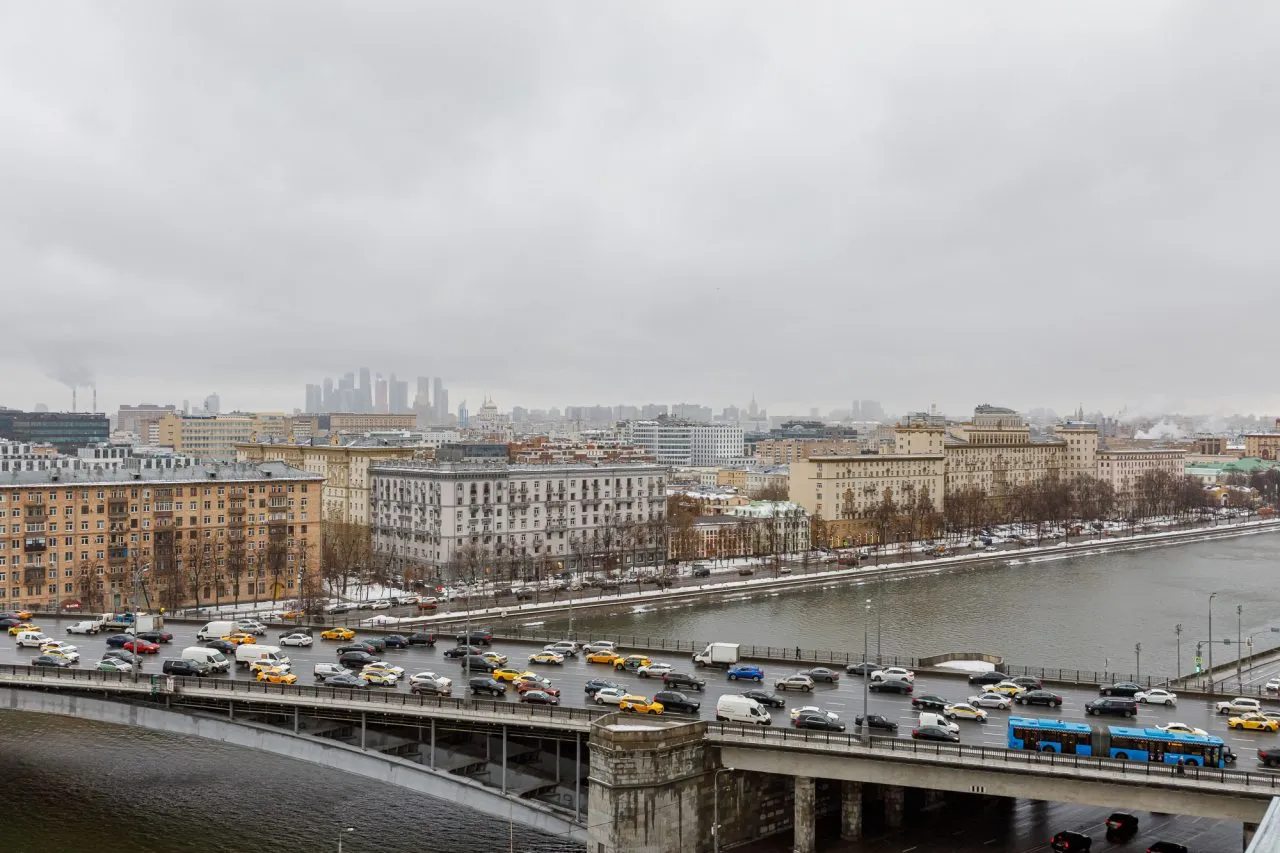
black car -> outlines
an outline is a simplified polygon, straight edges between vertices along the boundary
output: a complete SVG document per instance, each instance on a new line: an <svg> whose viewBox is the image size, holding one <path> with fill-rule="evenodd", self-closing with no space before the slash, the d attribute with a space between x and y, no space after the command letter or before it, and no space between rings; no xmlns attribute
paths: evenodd
<svg viewBox="0 0 1280 853"><path fill-rule="evenodd" d="M384 643L386 648L407 649L410 644L408 638L397 634L391 634L383 638Z"/></svg>
<svg viewBox="0 0 1280 853"><path fill-rule="evenodd" d="M656 702L661 703L666 711L697 714L700 708L700 703L691 699L681 692L664 690L656 693L653 698Z"/></svg>
<svg viewBox="0 0 1280 853"><path fill-rule="evenodd" d="M384 639L379 637L366 637L352 642L363 643L372 647L375 652L383 652L386 648L386 643Z"/></svg>
<svg viewBox="0 0 1280 853"><path fill-rule="evenodd" d="M1091 701L1085 705L1086 714L1096 716L1105 714L1129 717L1135 716L1138 709L1137 702L1130 698L1104 697Z"/></svg>
<svg viewBox="0 0 1280 853"><path fill-rule="evenodd" d="M455 641L460 645L471 644L469 645L489 646L492 642L492 632L487 630L474 630L467 634L458 634Z"/></svg>
<svg viewBox="0 0 1280 853"><path fill-rule="evenodd" d="M793 726L800 729L810 729L841 732L845 731L845 724L837 720L833 720L825 714L808 712L800 714L793 721Z"/></svg>
<svg viewBox="0 0 1280 853"><path fill-rule="evenodd" d="M16 625L21 624L23 620L20 620L14 617L5 617L0 619L0 628L7 629Z"/></svg>
<svg viewBox="0 0 1280 853"><path fill-rule="evenodd" d="M141 639L158 644L163 643L168 644L174 639L173 634L163 631L146 631L135 635Z"/></svg>
<svg viewBox="0 0 1280 853"><path fill-rule="evenodd" d="M826 667L815 667L801 672L811 678L814 682L835 683L839 680L840 674L836 671Z"/></svg>
<svg viewBox="0 0 1280 853"><path fill-rule="evenodd" d="M1117 682L1117 683L1100 687L1099 692L1101 696L1111 696L1132 697L1143 689L1141 686L1132 682Z"/></svg>
<svg viewBox="0 0 1280 853"><path fill-rule="evenodd" d="M1147 849L1147 853L1189 853L1188 849L1185 845L1170 841L1158 840L1150 845Z"/></svg>
<svg viewBox="0 0 1280 853"><path fill-rule="evenodd" d="M362 651L373 656L377 650L372 644L364 641L353 641L344 645L337 647L335 651L339 656L347 652L356 651Z"/></svg>
<svg viewBox="0 0 1280 853"><path fill-rule="evenodd" d="M874 672L884 668L883 666L869 662L858 662L860 663L848 664L845 668L845 673L852 675L859 675L868 677Z"/></svg>
<svg viewBox="0 0 1280 853"><path fill-rule="evenodd" d="M126 644L131 642L135 639L134 635L127 633L122 633L107 637L105 643L108 648L121 648Z"/></svg>
<svg viewBox="0 0 1280 853"><path fill-rule="evenodd" d="M104 658L110 657L118 659L136 666L141 665L142 661L141 657L127 650L121 649L107 649L103 654Z"/></svg>
<svg viewBox="0 0 1280 853"><path fill-rule="evenodd" d="M898 729L898 723L878 714L869 714L866 718L868 728L873 729L879 729L891 732L896 733ZM863 726L864 718L858 715L854 723L859 727Z"/></svg>
<svg viewBox="0 0 1280 853"><path fill-rule="evenodd" d="M927 694L920 696L914 696L911 700L911 707L919 709L942 711L948 705L952 703L942 697L932 694Z"/></svg>
<svg viewBox="0 0 1280 853"><path fill-rule="evenodd" d="M1280 767L1280 749L1267 749L1259 748L1257 751L1257 760L1267 767Z"/></svg>
<svg viewBox="0 0 1280 853"><path fill-rule="evenodd" d="M46 655L40 655L31 660L30 666L39 667L68 668L72 666L71 662L64 658L57 656L44 654Z"/></svg>
<svg viewBox="0 0 1280 853"><path fill-rule="evenodd" d="M488 673L500 668L500 665L488 659L478 655L470 655L459 658L459 663L467 670Z"/></svg>
<svg viewBox="0 0 1280 853"><path fill-rule="evenodd" d="M361 668L367 664L377 662L377 658L365 651L359 650L353 650L342 653L338 657L338 662L342 665L349 668Z"/></svg>
<svg viewBox="0 0 1280 853"><path fill-rule="evenodd" d="M336 675L328 677L324 682L324 687L338 687L345 688L366 689L370 686L368 682L361 678L351 673L341 673Z"/></svg>
<svg viewBox="0 0 1280 853"><path fill-rule="evenodd" d="M226 655L234 655L237 647L236 644L219 638L208 641L205 644L206 647L214 649Z"/></svg>
<svg viewBox="0 0 1280 853"><path fill-rule="evenodd" d="M436 642L436 636L431 633L418 632L410 635L407 639L410 645L421 645L434 646Z"/></svg>
<svg viewBox="0 0 1280 853"><path fill-rule="evenodd" d="M1016 703L1024 705L1044 705L1050 707L1060 707L1063 703L1063 697L1050 691L1039 689L1032 689L1024 692L1014 697Z"/></svg>
<svg viewBox="0 0 1280 853"><path fill-rule="evenodd" d="M444 658L461 658L470 655L477 655L481 654L483 650L477 646L469 645L461 645L447 649L444 653Z"/></svg>
<svg viewBox="0 0 1280 853"><path fill-rule="evenodd" d="M502 682L486 677L471 678L468 683L470 691L473 695L479 695L483 693L495 696L504 696L506 692L506 685Z"/></svg>
<svg viewBox="0 0 1280 853"><path fill-rule="evenodd" d="M672 688L687 688L702 691L706 685L706 681L689 674L676 672L668 672L662 676L664 686Z"/></svg>
<svg viewBox="0 0 1280 853"><path fill-rule="evenodd" d="M911 683L904 680L896 679L887 679L880 681L871 681L868 686L872 692L888 692L909 695L913 692L913 687Z"/></svg>
<svg viewBox="0 0 1280 853"><path fill-rule="evenodd" d="M585 686L585 693L593 697L598 690L609 688L616 688L620 689L624 686L615 682L603 679L590 679Z"/></svg>
<svg viewBox="0 0 1280 853"><path fill-rule="evenodd" d="M1092 840L1090 836L1077 832L1068 830L1059 832L1054 836L1051 842L1051 849L1057 853L1062 853L1066 851L1073 853L1087 852L1091 850Z"/></svg>
<svg viewBox="0 0 1280 853"><path fill-rule="evenodd" d="M936 741L956 743L960 742L960 738L958 734L940 726L934 725L925 725L912 730L912 738L919 740Z"/></svg>
<svg viewBox="0 0 1280 853"><path fill-rule="evenodd" d="M754 700L762 705L769 707L783 708L786 704L786 700L774 693L764 690L749 690L743 692L741 695Z"/></svg>
<svg viewBox="0 0 1280 853"><path fill-rule="evenodd" d="M1106 831L1108 839L1117 838L1127 838L1137 833L1139 826L1138 818L1130 813L1114 812L1105 821Z"/></svg>
<svg viewBox="0 0 1280 853"><path fill-rule="evenodd" d="M1038 678L1027 676L1021 676L1008 679L1026 690L1038 690L1043 689L1043 682Z"/></svg>
<svg viewBox="0 0 1280 853"><path fill-rule="evenodd" d="M559 698L546 691L535 689L531 689L519 694L518 701L528 704L537 704L554 706L559 705Z"/></svg>
<svg viewBox="0 0 1280 853"><path fill-rule="evenodd" d="M706 566L698 566L693 568L692 572L692 576L696 578L701 578L710 577L712 573L711 568Z"/></svg>
<svg viewBox="0 0 1280 853"><path fill-rule="evenodd" d="M1009 676L1001 671L992 671L979 673L969 676L968 683L974 685L996 684L1002 681L1009 680Z"/></svg>
<svg viewBox="0 0 1280 853"><path fill-rule="evenodd" d="M162 672L166 675L200 677L209 675L211 671L210 665L204 662L180 659L166 659L162 665Z"/></svg>

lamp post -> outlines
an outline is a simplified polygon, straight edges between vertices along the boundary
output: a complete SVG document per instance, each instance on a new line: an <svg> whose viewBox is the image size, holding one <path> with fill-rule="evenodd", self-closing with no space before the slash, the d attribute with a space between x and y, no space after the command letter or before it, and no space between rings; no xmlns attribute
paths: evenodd
<svg viewBox="0 0 1280 853"><path fill-rule="evenodd" d="M1182 628L1182 624L1178 622L1175 626L1177 664L1176 665L1176 675L1180 677L1181 675L1180 648Z"/></svg>
<svg viewBox="0 0 1280 853"><path fill-rule="evenodd" d="M734 768L730 767L718 768L714 773L713 784L714 793L713 798L713 825L712 829L713 843L713 849L714 853L719 853L720 848L719 841L719 831L720 825L718 808L719 780L721 774L725 772L733 772Z"/></svg>
<svg viewBox="0 0 1280 853"><path fill-rule="evenodd" d="M863 722L862 733L864 737L869 734L868 702L870 673L865 671L864 665L863 677L864 695ZM869 619L871 607L871 599L866 599L864 614L864 653L863 664L867 662L869 647Z"/></svg>
<svg viewBox="0 0 1280 853"><path fill-rule="evenodd" d="M1135 644L1135 682L1140 683L1140 665L1141 643L1139 642Z"/></svg>
<svg viewBox="0 0 1280 853"><path fill-rule="evenodd" d="M1237 674L1238 690L1242 690L1242 656L1243 652L1242 631L1242 615L1243 605L1238 603L1237 608Z"/></svg>
<svg viewBox="0 0 1280 853"><path fill-rule="evenodd" d="M1213 692L1214 687L1213 668L1213 632L1212 628L1213 608L1212 610L1213 601L1217 594L1216 591L1210 594L1208 601L1208 648L1209 652L1208 659L1209 691Z"/></svg>
<svg viewBox="0 0 1280 853"><path fill-rule="evenodd" d="M337 849L338 853L342 853L343 847L343 838L344 834L354 832L354 827L347 827L338 831L337 838Z"/></svg>

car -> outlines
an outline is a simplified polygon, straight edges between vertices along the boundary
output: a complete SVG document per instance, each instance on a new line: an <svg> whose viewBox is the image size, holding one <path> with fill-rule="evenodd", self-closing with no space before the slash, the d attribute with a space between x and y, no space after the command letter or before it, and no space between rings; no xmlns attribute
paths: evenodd
<svg viewBox="0 0 1280 853"><path fill-rule="evenodd" d="M416 632L409 635L407 639L410 645L419 645L434 646L436 642L436 638L434 634L425 632Z"/></svg>
<svg viewBox="0 0 1280 853"><path fill-rule="evenodd" d="M369 610L386 610L392 607L391 601L386 599L382 599L372 602L369 606Z"/></svg>
<svg viewBox="0 0 1280 853"><path fill-rule="evenodd" d="M1176 734L1189 734L1203 737L1208 735L1207 731L1181 722L1171 722L1166 724L1155 726L1161 731Z"/></svg>
<svg viewBox="0 0 1280 853"><path fill-rule="evenodd" d="M1100 686L1099 693L1102 696L1112 696L1133 697L1142 690L1141 685L1131 682L1118 682L1113 684Z"/></svg>
<svg viewBox="0 0 1280 853"><path fill-rule="evenodd" d="M362 678L350 672L344 672L326 679L324 682L324 687L356 689L366 689L370 686L368 682Z"/></svg>
<svg viewBox="0 0 1280 853"><path fill-rule="evenodd" d="M234 655L236 648L235 644L219 639L213 639L206 642L205 646L215 650L221 652L225 655Z"/></svg>
<svg viewBox="0 0 1280 853"><path fill-rule="evenodd" d="M651 666L654 662L647 656L640 653L613 660L613 666L615 670L623 670L635 673L641 668Z"/></svg>
<svg viewBox="0 0 1280 853"><path fill-rule="evenodd" d="M816 706L801 706L791 710L789 715L792 720L794 720L801 715L806 714L823 714L834 720L839 720L839 714L833 711L827 711Z"/></svg>
<svg viewBox="0 0 1280 853"><path fill-rule="evenodd" d="M349 671L340 664L323 662L314 665L313 670L313 675L317 680L322 682L328 679Z"/></svg>
<svg viewBox="0 0 1280 853"><path fill-rule="evenodd" d="M563 658L568 657L576 657L579 650L577 643L567 640L563 640L543 646L543 651L553 652Z"/></svg>
<svg viewBox="0 0 1280 853"><path fill-rule="evenodd" d="M1146 853L1189 853L1188 849L1185 845L1175 842L1163 840L1157 840L1147 847Z"/></svg>
<svg viewBox="0 0 1280 853"><path fill-rule="evenodd" d="M580 649L588 653L600 651L616 651L617 647L616 641L599 640L586 643Z"/></svg>
<svg viewBox="0 0 1280 853"><path fill-rule="evenodd" d="M298 609L290 609L279 612L279 618L283 620L294 619L300 619L306 615L305 611Z"/></svg>
<svg viewBox="0 0 1280 853"><path fill-rule="evenodd" d="M600 650L594 651L587 655L586 660L589 663L608 664L612 665L617 661L623 658L612 650Z"/></svg>
<svg viewBox="0 0 1280 853"><path fill-rule="evenodd" d="M1215 709L1218 714L1239 713L1261 713L1261 705L1259 701L1255 699L1243 697L1237 697L1230 700L1219 701L1215 705Z"/></svg>
<svg viewBox="0 0 1280 853"><path fill-rule="evenodd" d="M1268 691L1280 691L1280 678L1273 678L1266 682L1264 689Z"/></svg>
<svg viewBox="0 0 1280 853"><path fill-rule="evenodd" d="M362 672L376 671L390 675L397 679L403 678L405 671L403 667L387 663L383 661L379 661L365 665L362 669Z"/></svg>
<svg viewBox="0 0 1280 853"><path fill-rule="evenodd" d="M703 578L710 577L712 573L711 567L706 566L694 566L691 573L694 578Z"/></svg>
<svg viewBox="0 0 1280 853"><path fill-rule="evenodd" d="M982 709L966 703L957 703L948 706L944 709L943 714L948 720L967 719L979 722L985 722L988 716L987 712Z"/></svg>
<svg viewBox="0 0 1280 853"><path fill-rule="evenodd" d="M674 670L671 664L663 662L655 662L645 666L641 666L636 670L636 674L642 678L648 678L652 677L659 678Z"/></svg>
<svg viewBox="0 0 1280 853"><path fill-rule="evenodd" d="M1051 849L1057 853L1064 853L1068 851L1072 853L1087 853L1091 850L1092 840L1088 835L1078 832L1067 830L1056 833L1050 842Z"/></svg>
<svg viewBox="0 0 1280 853"><path fill-rule="evenodd" d="M1027 676L1012 677L1004 680L1010 681L1027 690L1038 690L1043 689L1043 682L1038 678Z"/></svg>
<svg viewBox="0 0 1280 853"><path fill-rule="evenodd" d="M407 649L410 644L408 638L402 635L396 634L390 634L382 638L386 648L403 649Z"/></svg>
<svg viewBox="0 0 1280 853"><path fill-rule="evenodd" d="M83 634L90 635L97 634L102 628L101 623L91 620L85 620L69 625L66 629L67 633L74 634Z"/></svg>
<svg viewBox="0 0 1280 853"><path fill-rule="evenodd" d="M775 681L775 690L798 690L811 693L814 687L814 682L809 676L799 673L789 675Z"/></svg>
<svg viewBox="0 0 1280 853"><path fill-rule="evenodd" d="M557 653L545 650L528 656L528 663L533 664L563 665L564 661L564 657Z"/></svg>
<svg viewBox="0 0 1280 853"><path fill-rule="evenodd" d="M693 700L685 694L678 691L663 690L655 694L654 701L661 704L665 710L674 712L696 714L700 711L700 702Z"/></svg>
<svg viewBox="0 0 1280 853"><path fill-rule="evenodd" d="M127 643L131 642L134 638L132 634L125 633L109 635L104 642L107 648L121 648Z"/></svg>
<svg viewBox="0 0 1280 853"><path fill-rule="evenodd" d="M874 680L869 683L868 687L871 692L889 692L910 695L913 691L913 685L905 680L890 679L888 680Z"/></svg>
<svg viewBox="0 0 1280 853"><path fill-rule="evenodd" d="M584 689L585 693L590 696L603 689L622 689L622 686L612 681L601 679L591 679L586 682Z"/></svg>
<svg viewBox="0 0 1280 853"><path fill-rule="evenodd" d="M839 682L840 674L838 671L825 667L816 667L803 671L802 674L808 676L814 683L827 683L834 684Z"/></svg>
<svg viewBox="0 0 1280 853"><path fill-rule="evenodd" d="M766 707L783 708L787 704L784 698L765 690L747 690L740 694L757 702Z"/></svg>
<svg viewBox="0 0 1280 853"><path fill-rule="evenodd" d="M561 696L561 691L557 688L552 687L548 682L531 679L517 679L513 684L518 693L522 693L532 690L536 690L544 692L552 696L557 697Z"/></svg>
<svg viewBox="0 0 1280 853"><path fill-rule="evenodd" d="M557 695L554 695L546 691L538 689L533 689L519 692L518 701L529 704L537 704L553 706L559 705L560 700Z"/></svg>
<svg viewBox="0 0 1280 853"><path fill-rule="evenodd" d="M313 638L308 634L301 632L295 632L279 638L279 645L284 646L309 647L313 644Z"/></svg>
<svg viewBox="0 0 1280 853"><path fill-rule="evenodd" d="M1137 693L1133 696L1137 701L1143 704L1154 704L1163 705L1166 707L1174 707L1177 702L1177 695L1169 690L1159 688L1151 688Z"/></svg>
<svg viewBox="0 0 1280 853"><path fill-rule="evenodd" d="M914 682L915 673L903 667L888 667L874 671L871 675L871 681L883 681L893 679L909 682Z"/></svg>
<svg viewBox="0 0 1280 853"><path fill-rule="evenodd" d="M438 674L432 671L423 671L409 676L409 685L424 684L433 684L442 687L450 687L452 683L452 679Z"/></svg>
<svg viewBox="0 0 1280 853"><path fill-rule="evenodd" d="M172 642L175 636L171 633L163 631L146 631L137 633L136 637L155 643L162 643L166 644Z"/></svg>
<svg viewBox="0 0 1280 853"><path fill-rule="evenodd" d="M355 631L344 627L332 627L322 631L320 635L322 640L335 640L346 641L354 639L356 635Z"/></svg>
<svg viewBox="0 0 1280 853"><path fill-rule="evenodd" d="M1137 833L1139 826L1138 818L1132 814L1123 812L1115 812L1108 816L1104 822L1108 838L1117 837L1128 837Z"/></svg>
<svg viewBox="0 0 1280 853"><path fill-rule="evenodd" d="M855 675L868 676L882 668L880 665L869 662L861 662L846 665L845 670L846 674Z"/></svg>
<svg viewBox="0 0 1280 853"><path fill-rule="evenodd" d="M479 647L467 645L462 645L449 648L444 653L444 657L448 659L462 658L470 655L479 656L482 650Z"/></svg>
<svg viewBox="0 0 1280 853"><path fill-rule="evenodd" d="M747 680L752 680L758 683L763 681L765 673L763 669L756 665L740 664L729 667L727 674L728 680L733 681L742 679Z"/></svg>
<svg viewBox="0 0 1280 853"><path fill-rule="evenodd" d="M38 626L28 622L21 622L9 627L8 632L9 636L16 636L24 631L39 632L43 630Z"/></svg>
<svg viewBox="0 0 1280 853"><path fill-rule="evenodd" d="M687 688L701 691L705 689L706 681L693 675L679 672L669 672L661 676L665 687L672 688Z"/></svg>
<svg viewBox="0 0 1280 853"><path fill-rule="evenodd" d="M558 695L559 691L551 688L552 680L540 674L531 672L526 672L516 679L511 683L519 689L521 684L530 685L537 688L545 689Z"/></svg>
<svg viewBox="0 0 1280 853"><path fill-rule="evenodd" d="M941 711L951 704L949 700L934 694L928 694L921 696L913 696L911 700L911 706L917 709L934 710Z"/></svg>
<svg viewBox="0 0 1280 853"><path fill-rule="evenodd" d="M491 645L493 637L492 632L486 629L472 630L470 633L457 635L455 639L458 644L464 644L486 646Z"/></svg>
<svg viewBox="0 0 1280 853"><path fill-rule="evenodd" d="M30 665L36 667L67 668L72 667L72 661L65 657L60 655L41 654L32 659Z"/></svg>
<svg viewBox="0 0 1280 853"><path fill-rule="evenodd" d="M617 704L625 698L640 699L644 697L633 696L624 687L612 687L608 688L602 688L596 691L592 695L593 701L597 704Z"/></svg>
<svg viewBox="0 0 1280 853"><path fill-rule="evenodd" d="M1229 729L1266 731L1273 732L1280 731L1280 721L1268 718L1260 714L1250 714L1246 713L1236 717L1230 717L1227 724Z"/></svg>
<svg viewBox="0 0 1280 853"><path fill-rule="evenodd" d="M132 672L133 667L129 662L112 657L105 657L99 661L95 669L104 672L125 673Z"/></svg>
<svg viewBox="0 0 1280 853"><path fill-rule="evenodd" d="M399 681L399 677L394 673L379 669L364 668L357 676L372 685L377 685L395 687Z"/></svg>
<svg viewBox="0 0 1280 853"><path fill-rule="evenodd" d="M620 711L633 711L638 713L660 715L664 712L664 706L660 703L656 701L652 701L644 697L639 697L627 696L620 700L618 706Z"/></svg>
<svg viewBox="0 0 1280 853"><path fill-rule="evenodd" d="M52 640L42 643L39 647L39 652L46 654L57 652L68 656L74 654L78 657L78 647L72 644L57 640Z"/></svg>
<svg viewBox="0 0 1280 853"><path fill-rule="evenodd" d="M362 641L355 641L338 647L334 652L339 656L347 652L354 651L361 651L371 655L375 655L377 650L373 645Z"/></svg>
<svg viewBox="0 0 1280 853"><path fill-rule="evenodd" d="M1011 706L1013 701L1006 695L999 693L983 693L978 695L969 697L968 704L981 708L994 708L1000 710L1008 710Z"/></svg>
<svg viewBox="0 0 1280 853"><path fill-rule="evenodd" d="M1015 697L1025 691L1025 688L1012 681L1003 681L996 684L988 684L983 686L983 692L998 693L1011 697Z"/></svg>
<svg viewBox="0 0 1280 853"><path fill-rule="evenodd" d="M155 654L159 652L160 648L159 644L138 638L134 638L127 642L121 648L139 654Z"/></svg>
<svg viewBox="0 0 1280 853"><path fill-rule="evenodd" d="M112 658L120 660L130 664L134 667L138 667L142 665L142 658L129 651L122 649L107 649L103 654L103 658Z"/></svg>
<svg viewBox="0 0 1280 853"><path fill-rule="evenodd" d="M338 662L345 667L352 668L362 668L368 664L377 662L377 658L367 652L355 650L342 653L338 658Z"/></svg>
<svg viewBox="0 0 1280 853"><path fill-rule="evenodd" d="M1050 691L1041 689L1030 689L1014 697L1015 701L1021 705L1044 705L1048 707L1060 707L1063 703L1063 697Z"/></svg>
<svg viewBox="0 0 1280 853"><path fill-rule="evenodd" d="M256 636L245 632L236 632L231 634L222 636L220 639L236 646L251 644L256 644Z"/></svg>
<svg viewBox="0 0 1280 853"><path fill-rule="evenodd" d="M471 678L468 683L468 688L472 695L479 695L483 693L496 696L504 696L507 689L506 684L489 677L479 677L475 678Z"/></svg>
<svg viewBox="0 0 1280 853"><path fill-rule="evenodd" d="M267 629L265 625L257 620L250 619L248 620L239 620L236 625L240 632L253 634L257 636L262 636L266 634Z"/></svg>
<svg viewBox="0 0 1280 853"><path fill-rule="evenodd" d="M936 741L957 743L960 742L960 736L946 728L934 725L923 725L912 730L912 738L918 740Z"/></svg>
<svg viewBox="0 0 1280 853"><path fill-rule="evenodd" d="M863 727L865 719L867 727L874 730L881 730L896 733L898 729L898 723L882 715L876 714L868 714L864 719L861 715L855 718L855 726L859 728Z"/></svg>
<svg viewBox="0 0 1280 853"><path fill-rule="evenodd" d="M498 666L506 665L509 661L509 657L494 651L485 651L480 653L480 657Z"/></svg>
<svg viewBox="0 0 1280 853"><path fill-rule="evenodd" d="M297 675L289 671L287 667L276 666L259 669L256 675L256 679L261 682L276 684L293 684L297 682Z"/></svg>
<svg viewBox="0 0 1280 853"><path fill-rule="evenodd" d="M351 612L357 609L356 605L343 602L328 605L324 608L324 612L328 614L343 614Z"/></svg>
<svg viewBox="0 0 1280 853"><path fill-rule="evenodd" d="M1087 715L1097 716L1104 714L1132 717L1136 715L1138 708L1137 702L1131 698L1125 697L1101 697L1085 704L1084 708Z"/></svg>
<svg viewBox="0 0 1280 853"><path fill-rule="evenodd" d="M804 713L792 718L792 725L797 728L841 732L845 731L846 725L837 719L833 720L828 715L817 713Z"/></svg>
<svg viewBox="0 0 1280 853"><path fill-rule="evenodd" d="M533 674L531 673L525 673L520 670L512 668L498 668L493 671L491 675L495 680L507 682L511 682L521 677L526 674Z"/></svg>
<svg viewBox="0 0 1280 853"><path fill-rule="evenodd" d="M375 653L380 653L385 651L387 647L384 637L366 637L356 641L372 648Z"/></svg>
<svg viewBox="0 0 1280 853"><path fill-rule="evenodd" d="M291 670L291 664L283 664L269 658L262 658L248 662L248 669L250 673L255 673L261 670L279 666L286 670Z"/></svg>
<svg viewBox="0 0 1280 853"><path fill-rule="evenodd" d="M968 677L968 684L975 685L996 684L1010 679L1010 676L997 670L991 670L973 674Z"/></svg>

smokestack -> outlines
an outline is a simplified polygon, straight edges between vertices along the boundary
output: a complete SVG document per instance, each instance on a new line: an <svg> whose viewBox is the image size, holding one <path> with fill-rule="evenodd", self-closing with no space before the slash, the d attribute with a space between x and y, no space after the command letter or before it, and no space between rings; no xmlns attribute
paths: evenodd
<svg viewBox="0 0 1280 853"><path fill-rule="evenodd" d="M72 389L72 411L74 414L77 410L77 388L73 384Z"/></svg>
<svg viewBox="0 0 1280 853"><path fill-rule="evenodd" d="M97 414L96 391L96 383L90 387L92 387L92 412Z"/></svg>

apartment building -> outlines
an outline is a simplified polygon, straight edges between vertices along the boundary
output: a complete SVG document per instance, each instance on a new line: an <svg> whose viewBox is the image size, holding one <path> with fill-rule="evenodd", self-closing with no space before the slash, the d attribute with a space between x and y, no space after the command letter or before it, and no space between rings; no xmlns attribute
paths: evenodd
<svg viewBox="0 0 1280 853"><path fill-rule="evenodd" d="M826 455L847 455L860 453L861 443L855 439L805 438L758 439L753 446L753 456L757 462L774 465L785 465L815 456Z"/></svg>
<svg viewBox="0 0 1280 853"><path fill-rule="evenodd" d="M745 433L742 427L734 424L708 424L670 418L660 418L655 420L629 421L621 427L621 439L628 444L639 447L662 466L711 466L741 460L745 450Z"/></svg>
<svg viewBox="0 0 1280 853"><path fill-rule="evenodd" d="M500 463L440 463L397 461L373 465L370 511L377 550L430 568L444 570L467 555L491 565L516 560L587 568L599 566L611 553L619 565L650 565L662 562L668 469L661 465L625 463L608 464L516 465Z"/></svg>
<svg viewBox="0 0 1280 853"><path fill-rule="evenodd" d="M158 421L158 443L162 446L171 447L175 452L204 460L227 461L235 459L235 444L251 441L257 425L254 416L243 414L215 415L186 415L166 412Z"/></svg>
<svg viewBox="0 0 1280 853"><path fill-rule="evenodd" d="M1263 433L1248 433L1243 436L1245 445L1244 458L1257 458L1267 460L1280 460L1280 432L1267 432ZM1280 427L1280 422L1276 425Z"/></svg>
<svg viewBox="0 0 1280 853"><path fill-rule="evenodd" d="M920 495L928 494L938 512L942 510L946 470L946 457L942 454L897 453L815 457L792 464L790 475L790 498L812 516L819 516L826 521L833 541L841 544L873 541L875 534L874 513L886 498L900 505Z"/></svg>
<svg viewBox="0 0 1280 853"><path fill-rule="evenodd" d="M79 470L22 471L0 481L0 516L8 522L0 527L0 608L46 609L77 600L85 611L141 606L154 608L296 596L300 580L318 565L321 478L276 462L260 465L206 464L170 469L85 471Z"/></svg>
<svg viewBox="0 0 1280 853"><path fill-rule="evenodd" d="M1160 471L1179 479L1185 475L1186 451L1182 449L1127 449L1123 450L1100 450L1097 455L1097 477L1110 484L1115 493L1117 506L1121 508L1131 508L1137 500L1136 486L1142 477L1152 471Z"/></svg>

